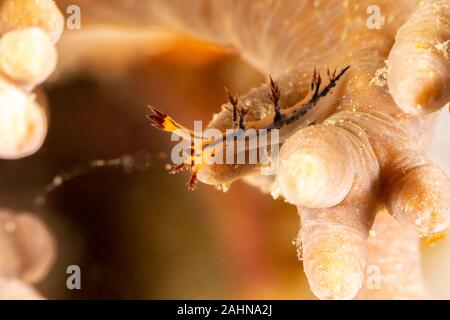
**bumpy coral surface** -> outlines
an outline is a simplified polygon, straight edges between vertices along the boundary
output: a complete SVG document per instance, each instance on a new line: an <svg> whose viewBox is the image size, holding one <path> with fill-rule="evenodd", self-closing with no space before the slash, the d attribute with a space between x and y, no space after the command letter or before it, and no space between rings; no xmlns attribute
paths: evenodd
<svg viewBox="0 0 450 320"><path fill-rule="evenodd" d="M215 42L234 45L248 61L263 71L276 76L281 89L281 104L291 106L307 92L312 66L351 66L349 73L334 95L317 108L329 110L320 123L295 132L282 146L280 168L275 181L264 179L273 192L278 192L299 209L302 225L299 237L303 252L304 268L313 291L319 298L353 298L361 290L360 297L415 298L426 295L421 284L417 245L417 234L430 234L441 231L449 224L450 204L450 183L444 173L430 162L423 149L433 117L429 113L442 107L450 100L448 48L443 50L450 36L450 1L263 1L259 2L199 1L192 5L177 1L165 4L165 22ZM237 170L232 166L216 165L201 169L199 176L204 182L214 184L253 174L252 181L261 186L262 178L258 180L258 167L245 165ZM251 118L262 118L272 106L267 96L268 85L255 89L242 97L243 104L249 108ZM222 128L230 127L230 114L224 111L214 117L211 126ZM382 281L376 286L368 285L369 274L375 269L379 270ZM371 20L373 11L381 14L381 25L373 27ZM384 207L398 222L386 216ZM377 211L379 216L373 226Z"/></svg>

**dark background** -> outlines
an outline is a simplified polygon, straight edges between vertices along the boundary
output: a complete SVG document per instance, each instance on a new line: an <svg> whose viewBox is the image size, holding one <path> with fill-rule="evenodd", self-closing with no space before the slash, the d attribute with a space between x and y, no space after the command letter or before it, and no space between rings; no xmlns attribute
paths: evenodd
<svg viewBox="0 0 450 320"><path fill-rule="evenodd" d="M39 216L48 226L56 239L58 247L57 261L46 279L37 286L46 298L76 299L227 298L311 298L293 243L297 233L298 219L295 209L279 200L275 201L241 182L235 183L227 193L222 193L209 186L201 185L198 191L188 192L186 188L187 172L170 177L165 170L171 146L170 136L151 128L146 118L148 103L157 106L188 126L195 120L207 121L225 100L223 86L242 93L263 81L263 77L245 65L234 55L196 43L182 41L162 54L144 56L128 64L121 73L105 80L90 72L81 71L45 86L50 108L50 127L44 146L34 155L21 160L0 161L0 205L18 211L27 210ZM65 183L49 195L43 205L37 205L35 201L55 175L85 166L92 160L118 158L131 154L136 165L132 172L120 166L91 170ZM82 289L70 291L66 287L66 267L72 264L80 265L82 275Z"/></svg>

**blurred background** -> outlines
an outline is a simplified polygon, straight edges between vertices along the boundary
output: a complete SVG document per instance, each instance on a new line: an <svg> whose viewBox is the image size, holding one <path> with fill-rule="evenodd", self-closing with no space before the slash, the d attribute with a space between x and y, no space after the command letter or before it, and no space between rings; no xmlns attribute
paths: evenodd
<svg viewBox="0 0 450 320"><path fill-rule="evenodd" d="M59 67L52 80L45 85L50 111L50 127L44 146L34 155L20 160L0 161L0 202L3 207L33 212L47 224L55 237L58 245L57 261L49 275L37 287L45 297L63 299L222 299L230 298L312 299L293 241L297 236L299 221L295 207L265 195L241 182L235 183L226 194L201 184L196 192L188 192L186 187L187 173L169 176L166 170L171 148L170 136L152 128L146 118L148 103L161 108L183 123L192 124L194 120L202 120L206 123L225 101L224 85L234 92L243 93L264 81L264 76L251 69L231 50L212 46L158 30L139 30L107 29L100 27L82 31L66 32L59 43ZM424 271L428 286L434 298L450 298L450 240L445 240L424 248ZM65 183L48 196L44 204L36 204L36 198L57 175L88 164L91 160L130 157L134 160L134 168L117 166L92 170ZM450 174L450 137L448 110L443 110L432 147L432 157ZM81 266L82 289L69 291L66 286L66 267L73 264Z"/></svg>
<svg viewBox="0 0 450 320"><path fill-rule="evenodd" d="M226 194L202 184L197 192L187 192L187 173L170 177L165 169L172 146L170 136L151 127L146 117L148 104L155 105L171 114L182 123L191 124L196 120L208 121L225 101L224 84L232 91L244 92L265 80L242 62L234 53L176 36L149 35L95 30L82 41L95 43L87 53L74 52L79 34L73 39L62 38L60 45L60 67L54 81L45 87L50 108L50 126L45 145L33 156L20 160L0 162L0 194L2 206L34 212L47 224L57 239L58 252L56 265L38 288L47 298L139 298L287 298L310 297L292 241L295 239L299 224L295 208L266 196L242 183L236 183ZM136 165L133 173L121 167L96 169L66 183L50 194L43 205L35 205L36 198L58 173L82 166L95 159L118 158L133 155ZM66 289L66 267L72 264L80 265L82 274L82 291ZM139 54L121 51L124 40L131 44L146 41L146 46L137 49ZM160 41L164 48L154 52Z"/></svg>

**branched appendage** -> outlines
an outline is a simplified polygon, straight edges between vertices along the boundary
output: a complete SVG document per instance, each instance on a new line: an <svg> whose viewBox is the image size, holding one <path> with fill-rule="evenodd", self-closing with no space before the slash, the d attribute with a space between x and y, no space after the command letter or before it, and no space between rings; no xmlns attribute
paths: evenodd
<svg viewBox="0 0 450 320"><path fill-rule="evenodd" d="M188 149L189 155L185 162L177 165L170 170L169 174L174 174L189 169L191 172L191 176L187 184L189 190L195 190L197 181L197 175L199 163L201 162L201 153L197 152L195 142L194 144L194 139L202 139L202 145L208 141L201 138L203 137L198 137L190 130L179 124L165 113L151 106L148 106L150 113L146 116L150 121L152 126L166 132L171 132L176 134L183 138L188 139L192 142Z"/></svg>
<svg viewBox="0 0 450 320"><path fill-rule="evenodd" d="M190 130L183 126L178 123L165 113L164 113L157 109L149 105L148 108L150 112L146 118L150 120L152 126L158 129L168 132L173 132L182 137L190 139L195 137L194 133Z"/></svg>
<svg viewBox="0 0 450 320"><path fill-rule="evenodd" d="M246 128L246 117L248 113L248 109L244 107L239 105L239 99L237 95L234 96L225 88L227 96L228 102L230 103L232 110L231 109L233 128L235 129L240 128L238 129L245 130Z"/></svg>
<svg viewBox="0 0 450 320"><path fill-rule="evenodd" d="M349 65L344 68L336 75L337 69L334 69L333 73L329 71L331 70L327 67L327 74L329 79L329 83L328 84L321 92L318 97L323 97L329 93L336 85L338 80L350 69L350 65ZM319 81L319 85L320 87L320 83Z"/></svg>
<svg viewBox="0 0 450 320"><path fill-rule="evenodd" d="M148 106L150 112L147 116L147 120L148 118L151 122L151 125L156 128L161 130L166 131L166 128L164 124L166 119L168 115L151 106Z"/></svg>
<svg viewBox="0 0 450 320"><path fill-rule="evenodd" d="M152 126L160 130L173 133L191 142L190 147L185 151L188 155L185 162L176 166L169 171L169 174L174 174L189 169L191 172L191 176L187 184L188 186L188 190L195 190L197 186L197 173L203 162L202 153L204 147L211 143L211 139L205 139L201 136L197 136L193 131L188 129L177 122L165 113L151 106L148 106L150 113L146 116L150 121ZM235 107L238 103L237 97L228 96L234 102L233 107L236 111L237 117L239 119L246 119L242 112L242 108ZM196 140L201 142L198 147L194 141ZM197 148L201 148L201 150L197 150Z"/></svg>
<svg viewBox="0 0 450 320"><path fill-rule="evenodd" d="M234 128L237 128L239 125L240 119L239 121L238 106L239 101L237 95L233 96L226 87L225 89L228 101L230 103L232 110L230 111L232 114L232 121Z"/></svg>
<svg viewBox="0 0 450 320"><path fill-rule="evenodd" d="M311 84L311 90L313 94L311 95L314 97L316 97L319 91L320 87L322 81L320 73L317 71L316 67L315 67L313 72Z"/></svg>
<svg viewBox="0 0 450 320"><path fill-rule="evenodd" d="M193 170L191 174L190 178L187 184L188 188L189 191L193 191L197 189L197 185L198 181L197 176L197 171Z"/></svg>
<svg viewBox="0 0 450 320"><path fill-rule="evenodd" d="M280 89L278 85L273 79L270 75L270 82L271 92L269 93L269 97L273 104L274 108L275 115L273 121L275 123L279 121L281 121L282 116L281 113L281 109L280 104L279 102L281 93Z"/></svg>
<svg viewBox="0 0 450 320"><path fill-rule="evenodd" d="M246 127L271 129L275 128L279 129L298 120L304 116L315 106L316 106L320 99L328 95L335 86L341 77L346 73L350 66L347 66L341 70L338 74L336 68L332 73L327 67L328 81L327 85L321 90L322 78L319 72L314 68L310 87L310 91L307 96L293 106L286 108L281 108L279 101L280 97L281 91L277 83L270 77L270 84L271 92L269 93L269 97L273 104L274 110L268 114L267 119L263 119L246 123ZM266 125L270 118L271 125Z"/></svg>
<svg viewBox="0 0 450 320"><path fill-rule="evenodd" d="M327 73L329 78L328 83L322 90L320 90L322 83L322 78L315 68L314 70L311 83L311 90L309 94L300 102L292 107L286 110L285 114L280 122L274 123L275 127L279 127L296 121L307 113L318 103L320 99L328 95L331 91L336 85L339 80L348 70L350 66L343 68L336 76L336 69L331 73L327 67Z"/></svg>
<svg viewBox="0 0 450 320"><path fill-rule="evenodd" d="M239 110L239 129L242 130L246 130L246 120L248 112L248 109L244 107L240 107Z"/></svg>

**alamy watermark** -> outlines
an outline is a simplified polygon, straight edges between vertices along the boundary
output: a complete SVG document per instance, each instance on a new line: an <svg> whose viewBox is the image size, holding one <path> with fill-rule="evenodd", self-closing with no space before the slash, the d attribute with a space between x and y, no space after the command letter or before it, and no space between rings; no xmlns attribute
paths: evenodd
<svg viewBox="0 0 450 320"><path fill-rule="evenodd" d="M81 8L77 5L69 5L66 10L66 14L68 15L66 21L66 26L68 30L77 30L81 29Z"/></svg>
<svg viewBox="0 0 450 320"><path fill-rule="evenodd" d="M377 265L368 265L366 269L366 283L367 289L372 290L379 290L381 289L382 277L382 273L380 267Z"/></svg>
<svg viewBox="0 0 450 320"><path fill-rule="evenodd" d="M381 8L377 5L369 5L367 8L366 13L369 15L366 21L366 25L369 30L380 30L384 24L385 20L385 18L381 13Z"/></svg>
<svg viewBox="0 0 450 320"><path fill-rule="evenodd" d="M66 272L69 275L66 281L66 285L69 290L81 290L81 268L77 265L71 265L67 267Z"/></svg>

